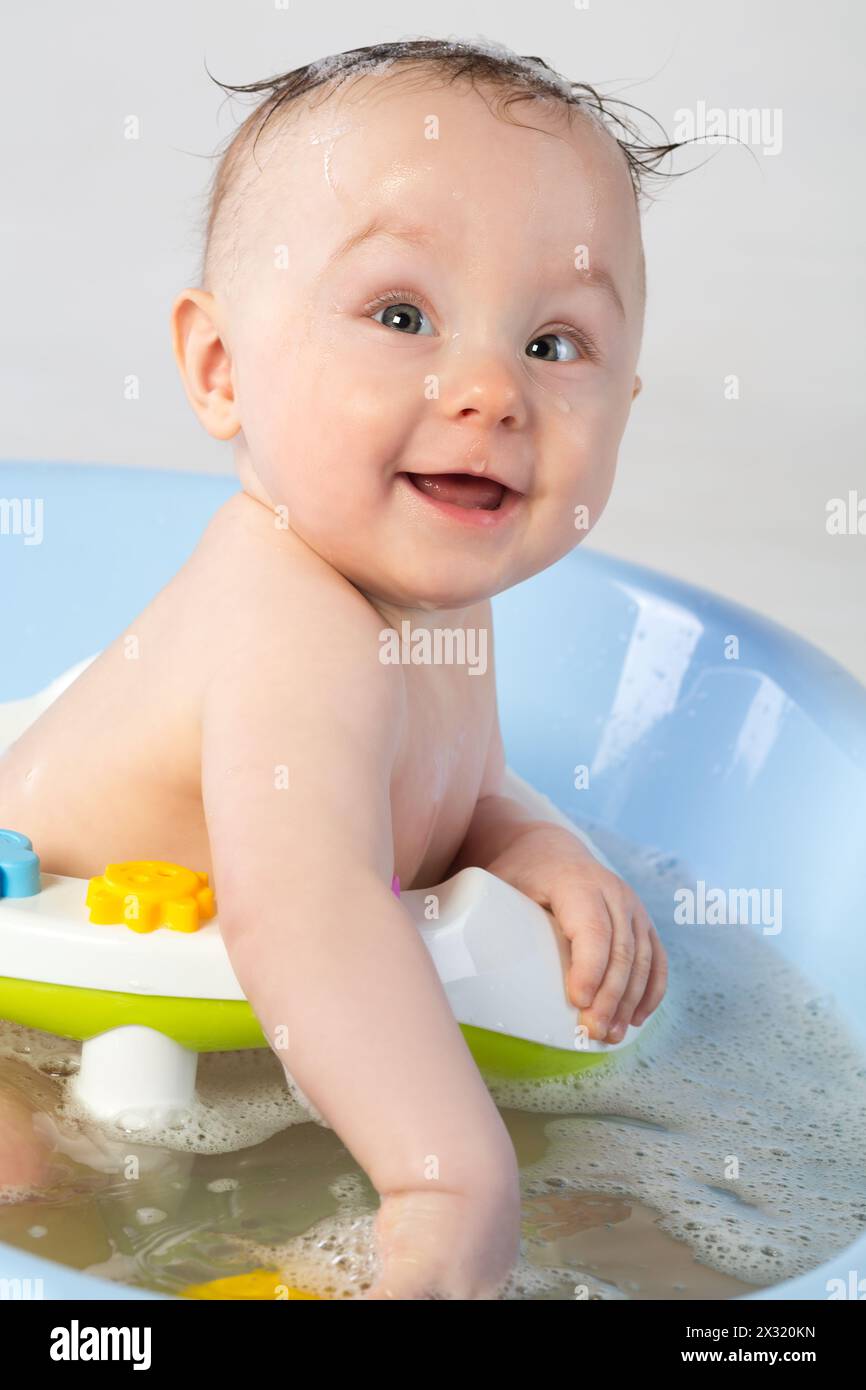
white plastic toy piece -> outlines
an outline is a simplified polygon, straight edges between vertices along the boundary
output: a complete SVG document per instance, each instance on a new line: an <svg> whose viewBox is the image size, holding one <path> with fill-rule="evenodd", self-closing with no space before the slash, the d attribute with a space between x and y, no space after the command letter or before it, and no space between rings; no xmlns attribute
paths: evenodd
<svg viewBox="0 0 866 1390"><path fill-rule="evenodd" d="M505 882L479 868L465 869L444 883L422 891L404 891L399 899L426 944L458 1022L560 1049L611 1053L628 1046L641 1030L630 1026L619 1044L598 1043L579 1032L579 1015L566 996L567 947L550 914ZM240 1001L245 999L222 941L217 917L191 933L160 928L144 935L121 925L94 925L85 906L86 880L43 873L41 892L29 898L0 898L0 978L131 994L169 996L176 999ZM83 1041L80 1070L72 1086L78 1098L97 1118L124 1120L128 1127L189 1106L194 1097L197 1054L152 1028L125 1024Z"/></svg>
<svg viewBox="0 0 866 1390"><path fill-rule="evenodd" d="M82 1043L80 1069L72 1084L74 1094L90 1113L98 1118L122 1122L127 1129L141 1128L148 1123L165 1121L175 1112L188 1109L194 1100L198 1055L155 1029L139 1025L126 1025L103 1033Z"/></svg>

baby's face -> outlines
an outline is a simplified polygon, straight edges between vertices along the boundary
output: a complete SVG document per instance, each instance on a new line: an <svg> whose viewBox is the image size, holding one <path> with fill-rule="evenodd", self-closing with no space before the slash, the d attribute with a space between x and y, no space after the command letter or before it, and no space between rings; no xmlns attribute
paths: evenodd
<svg viewBox="0 0 866 1390"><path fill-rule="evenodd" d="M574 547L601 515L612 485L618 449L634 393L643 314L638 217L625 160L614 142L582 115L569 127L556 103L517 103L511 115L540 129L528 129L494 116L481 96L465 86L423 86L360 80L346 95L326 100L283 135L247 199L240 228L239 275L227 288L223 303L239 427L236 443L242 485L266 503L287 506L291 529L371 598L389 606L451 610L501 591L545 568Z"/></svg>

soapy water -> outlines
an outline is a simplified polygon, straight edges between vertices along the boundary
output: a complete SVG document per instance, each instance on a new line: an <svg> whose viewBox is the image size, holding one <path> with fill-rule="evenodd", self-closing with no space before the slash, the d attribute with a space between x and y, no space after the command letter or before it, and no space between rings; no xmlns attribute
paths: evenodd
<svg viewBox="0 0 866 1390"><path fill-rule="evenodd" d="M609 833L591 830L593 838L643 899L669 952L670 984L663 1004L634 1047L572 1078L490 1084L517 1150L522 1184L523 1236L519 1263L499 1296L504 1299L725 1298L811 1270L855 1239L866 1224L866 1058L834 1015L833 1006L752 927L674 925L673 891L691 878L672 857L634 849ZM35 1127L54 1145L52 1181L39 1190L0 1190L0 1240L111 1279L175 1294L187 1285L259 1268L277 1269L285 1282L327 1297L358 1298L375 1277L373 1226L378 1196L332 1129L311 1119L302 1094L287 1087L282 1069L270 1050L202 1055L195 1109L158 1130L97 1124L80 1113L67 1086L78 1065L79 1045L11 1024L0 1024L0 1089L9 1077L35 1108Z"/></svg>

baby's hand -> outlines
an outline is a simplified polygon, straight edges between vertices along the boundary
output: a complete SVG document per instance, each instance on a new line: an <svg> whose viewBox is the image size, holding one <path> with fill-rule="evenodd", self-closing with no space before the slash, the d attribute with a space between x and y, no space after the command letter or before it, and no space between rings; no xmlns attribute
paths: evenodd
<svg viewBox="0 0 866 1390"><path fill-rule="evenodd" d="M483 1300L493 1298L515 1262L519 1248L520 1224L519 1192L516 1186L495 1197L487 1193L478 1196L433 1190L413 1190L384 1196L375 1225L380 1266L377 1281L365 1298L374 1300L401 1299Z"/></svg>
<svg viewBox="0 0 866 1390"><path fill-rule="evenodd" d="M619 876L603 867L577 838L561 826L535 823L522 832L487 868L551 911L571 947L571 963L566 982L570 1001L581 1010L581 1023L587 1026L592 1037L612 1043L620 1041L628 1024L639 1025L655 1010L664 995L667 981L667 957L652 921L635 893Z"/></svg>

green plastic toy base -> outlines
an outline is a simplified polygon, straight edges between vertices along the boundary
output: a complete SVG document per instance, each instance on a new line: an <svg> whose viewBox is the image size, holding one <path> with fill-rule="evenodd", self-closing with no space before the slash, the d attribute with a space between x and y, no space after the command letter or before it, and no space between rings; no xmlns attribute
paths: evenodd
<svg viewBox="0 0 866 1390"><path fill-rule="evenodd" d="M23 1025L80 1041L84 1041L116 1027L139 1025L154 1029L192 1050L203 1052L268 1046L251 1006L245 1001L206 1000L97 990L84 987L50 984L0 977L0 1017Z"/></svg>
<svg viewBox="0 0 866 1390"><path fill-rule="evenodd" d="M81 1041L122 1026L137 1025L152 1028L196 1052L225 1051L269 1046L258 1021L247 1001L226 1001L134 994L43 983L0 977L0 1017L22 1025ZM481 1073L499 1079L528 1079L569 1075L609 1060L611 1054L563 1050L464 1024L459 1025Z"/></svg>

